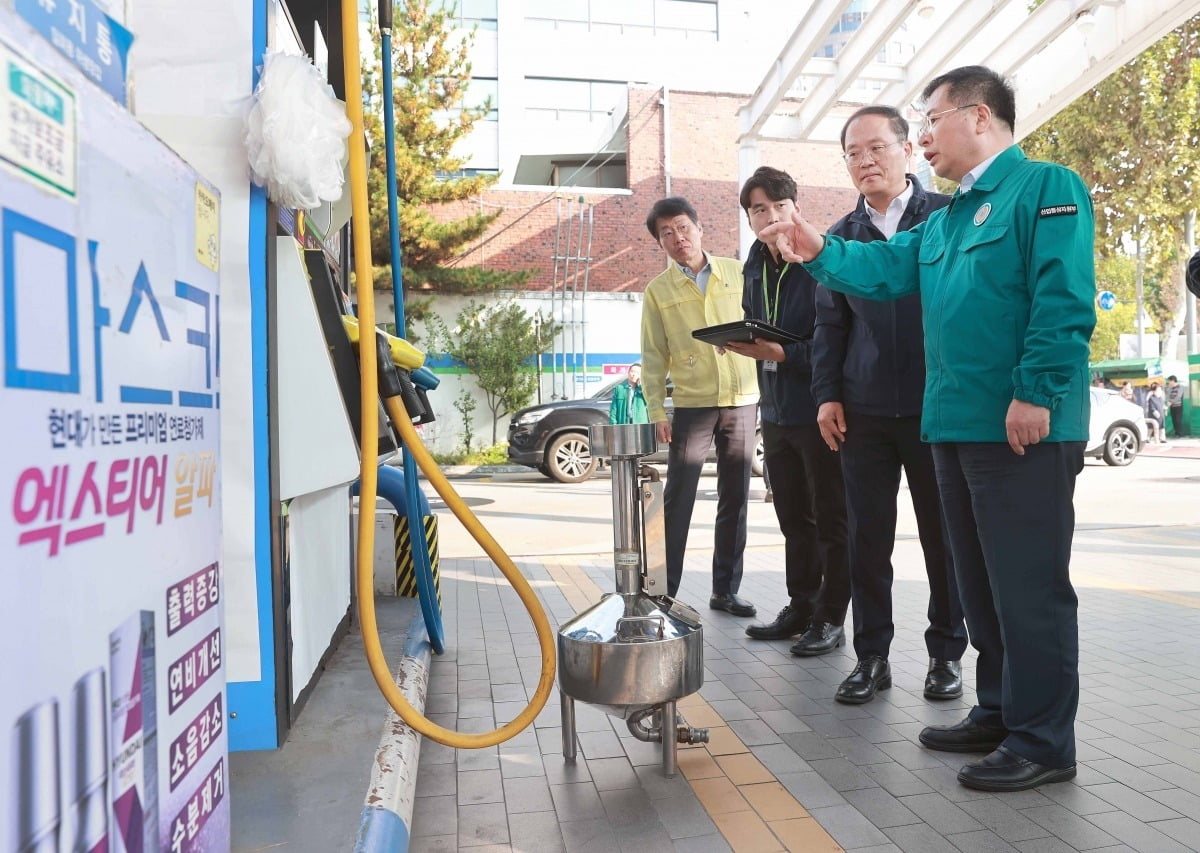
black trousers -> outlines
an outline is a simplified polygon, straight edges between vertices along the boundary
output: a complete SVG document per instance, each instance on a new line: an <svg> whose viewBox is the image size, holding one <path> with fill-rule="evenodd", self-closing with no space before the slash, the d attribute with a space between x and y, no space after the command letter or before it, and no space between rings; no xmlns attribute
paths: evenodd
<svg viewBox="0 0 1200 853"><path fill-rule="evenodd" d="M847 435L840 451L847 506L851 584L854 618L854 648L859 659L875 654L887 659L894 634L892 603L893 566L891 561L897 522L897 501L902 468L906 477L914 509L929 584L928 621L924 639L930 658L959 661L967 645L967 635L952 562L944 537L939 496L930 446L920 440L920 417L878 417L846 412Z"/></svg>
<svg viewBox="0 0 1200 853"><path fill-rule="evenodd" d="M816 425L779 425L764 421L762 425L765 465L770 472L774 507L785 542L785 576L791 604L812 619L842 626L850 600L850 583L847 546L846 506L839 458L825 444Z"/></svg>
<svg viewBox="0 0 1200 853"><path fill-rule="evenodd" d="M712 594L736 593L740 587L746 538L747 505L755 439L756 405L736 407L675 408L673 416L672 439L669 448L667 477L664 489L664 526L669 595L676 596L682 577L683 564L701 470L715 440L717 456L717 508L712 569Z"/></svg>
<svg viewBox="0 0 1200 853"><path fill-rule="evenodd" d="M1178 438L1184 435L1183 420L1183 410L1182 405L1169 407L1169 409L1174 437Z"/></svg>
<svg viewBox="0 0 1200 853"><path fill-rule="evenodd" d="M1077 475L1083 466L1083 442L1045 442L1025 448L1025 456L1018 456L1004 443L940 443L932 446L943 510L971 643L977 650L977 704L969 714L980 725L1008 728L1004 746L1028 760L1056 768L1075 763L1074 721L1079 697L1077 598L1068 574L1074 523L1073 492Z"/></svg>

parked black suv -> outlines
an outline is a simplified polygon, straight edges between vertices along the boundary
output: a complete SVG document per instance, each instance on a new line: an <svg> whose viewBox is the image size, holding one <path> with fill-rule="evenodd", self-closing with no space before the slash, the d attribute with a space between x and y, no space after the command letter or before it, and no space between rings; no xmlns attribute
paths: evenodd
<svg viewBox="0 0 1200 853"><path fill-rule="evenodd" d="M563 483L579 483L592 476L599 461L590 455L588 429L592 424L607 423L613 390L620 380L606 386L590 397L574 400L561 400L521 409L511 417L508 432L508 457L511 462L536 468L546 476ZM756 432L753 474L762 476L763 457L760 427ZM667 453L663 450L645 458L652 462L666 462ZM669 414L672 404L668 397L667 408Z"/></svg>

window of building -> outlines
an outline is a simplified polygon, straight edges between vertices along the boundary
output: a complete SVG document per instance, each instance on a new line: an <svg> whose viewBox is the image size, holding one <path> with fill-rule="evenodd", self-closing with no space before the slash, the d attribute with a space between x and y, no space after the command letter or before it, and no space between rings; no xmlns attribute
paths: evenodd
<svg viewBox="0 0 1200 853"><path fill-rule="evenodd" d="M623 157L610 159L605 155L598 154L589 161L553 161L549 185L560 186L597 188L627 188L627 176L626 163Z"/></svg>
<svg viewBox="0 0 1200 853"><path fill-rule="evenodd" d="M588 122L605 117L621 104L626 95L626 83L610 81L528 77L526 81L527 115L536 118L551 118L561 121L581 121Z"/></svg>
<svg viewBox="0 0 1200 853"><path fill-rule="evenodd" d="M433 6L442 8L449 13L459 27L466 29L476 28L486 30L497 30L497 10L498 0L434 0Z"/></svg>
<svg viewBox="0 0 1200 853"><path fill-rule="evenodd" d="M498 82L496 78L490 78L472 77L468 82L463 101L465 107L474 108L482 108L485 104L489 104L489 111L483 115L483 120L498 121Z"/></svg>
<svg viewBox="0 0 1200 853"><path fill-rule="evenodd" d="M526 0L526 14L528 23L554 30L581 30L601 33L636 34L682 38L692 40L712 41L718 38L718 0Z"/></svg>
<svg viewBox="0 0 1200 853"><path fill-rule="evenodd" d="M440 170L435 173L437 179L444 180L473 177L483 175L499 175L499 169L481 168L464 168L453 172L442 171Z"/></svg>

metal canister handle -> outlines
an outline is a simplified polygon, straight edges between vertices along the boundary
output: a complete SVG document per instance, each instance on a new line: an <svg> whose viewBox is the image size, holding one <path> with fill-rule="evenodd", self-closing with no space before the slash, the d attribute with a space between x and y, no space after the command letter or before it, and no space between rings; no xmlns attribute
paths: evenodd
<svg viewBox="0 0 1200 853"><path fill-rule="evenodd" d="M663 639L665 635L665 618L661 613L642 616L624 616L617 621L616 630L617 640L640 642ZM648 622L657 622L657 637L649 637L641 634L625 635L622 630L623 625L634 623L645 623Z"/></svg>

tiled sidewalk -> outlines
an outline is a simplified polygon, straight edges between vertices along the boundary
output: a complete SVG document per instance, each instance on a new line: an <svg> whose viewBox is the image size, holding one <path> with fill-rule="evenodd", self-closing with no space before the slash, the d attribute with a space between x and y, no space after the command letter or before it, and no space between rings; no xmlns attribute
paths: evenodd
<svg viewBox="0 0 1200 853"><path fill-rule="evenodd" d="M1200 850L1200 687L1194 675L1200 651L1200 606L1195 569L1200 566L1200 528L1167 528L1077 531L1073 569L1081 604L1082 695L1077 725L1079 772L1076 780L1029 792L995 795L961 788L954 775L971 757L922 750L915 739L923 725L958 721L974 699L933 704L923 699L925 584L897 579L894 591L897 630L891 656L895 686L864 706L841 706L832 700L833 690L855 663L846 648L812 660L791 657L786 642L753 642L744 636L746 621L705 610L705 688L680 708L692 725L711 726L712 743L680 752L680 776L664 779L657 746L633 740L622 722L577 703L580 755L573 766L562 761L557 694L552 697L532 730L490 750L456 752L426 740L422 745L411 850L616 851L787 850L1022 851L1115 850ZM442 577L448 653L434 661L426 712L438 722L467 731L488 729L517 715L538 681L540 658L530 624L515 594L487 561L442 560ZM603 555L523 562L521 568L536 586L556 626L612 586L611 556ZM783 602L782 550L771 547L748 551L742 592L768 621ZM681 599L706 603L708 553L690 553ZM914 540L897 542L898 579L920 556ZM973 684L973 652L969 650L963 676Z"/></svg>

